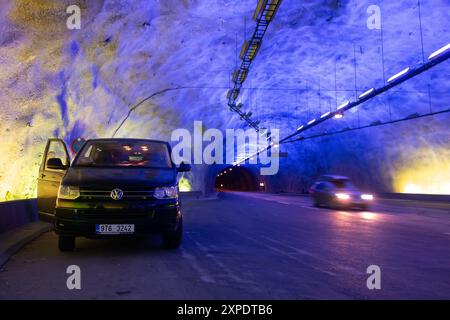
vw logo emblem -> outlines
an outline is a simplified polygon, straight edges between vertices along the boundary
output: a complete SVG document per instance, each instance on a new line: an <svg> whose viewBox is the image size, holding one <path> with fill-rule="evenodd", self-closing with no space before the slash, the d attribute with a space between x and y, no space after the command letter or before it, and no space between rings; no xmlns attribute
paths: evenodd
<svg viewBox="0 0 450 320"><path fill-rule="evenodd" d="M116 188L111 191L110 196L113 200L118 200L122 199L123 195L123 191L120 189Z"/></svg>

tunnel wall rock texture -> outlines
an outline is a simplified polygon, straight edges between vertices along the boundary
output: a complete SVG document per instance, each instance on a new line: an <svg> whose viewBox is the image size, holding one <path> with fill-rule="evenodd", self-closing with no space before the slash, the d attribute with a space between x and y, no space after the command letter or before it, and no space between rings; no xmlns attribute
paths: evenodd
<svg viewBox="0 0 450 320"><path fill-rule="evenodd" d="M225 96L236 60L236 50L255 27L251 17L257 1L205 0L144 0L40 1L10 0L0 2L0 109L0 200L34 197L38 168L47 137L61 137L68 143L78 137L138 137L169 140L173 128L191 128L194 120L202 120L204 128L245 128L244 123L227 109ZM261 120L262 126L281 129L281 136L291 133L300 125L373 86L380 86L383 82L382 49L384 53L384 78L422 60L417 1L353 1L285 0L267 33L240 97L246 109L253 111L255 120ZM440 193L450 193L449 118L447 114L284 145L281 150L288 152L288 158L282 159L279 175L265 178L271 191L304 191L319 174L330 172L350 175L359 184L369 189L381 191ZM448 62L363 105L340 120L331 121L314 129L315 133L400 118L416 113L448 109L450 86L448 78L450 66ZM425 56L449 42L450 4L448 0L431 0L422 2L422 21ZM82 30L67 30L65 8L76 3L82 8ZM210 172L205 166L196 166L188 177L194 190L204 190ZM368 6L380 5L383 25L383 47L380 30L367 29ZM131 108L143 100L142 104L131 112Z"/></svg>

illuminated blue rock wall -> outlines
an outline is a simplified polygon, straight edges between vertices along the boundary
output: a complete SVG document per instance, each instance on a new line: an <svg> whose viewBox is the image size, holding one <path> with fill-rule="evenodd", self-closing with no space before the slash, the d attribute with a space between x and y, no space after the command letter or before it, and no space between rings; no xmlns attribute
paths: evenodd
<svg viewBox="0 0 450 320"><path fill-rule="evenodd" d="M1 87L0 150L0 200L34 196L37 171L46 139L55 135L69 142L77 137L137 137L169 139L173 129L182 127L191 128L194 120L202 120L205 128L244 128L245 124L226 107L226 94L236 61L236 42L239 50L244 38L249 36L254 26L251 17L257 1L206 0L188 1L122 1L118 0L80 1L82 12L82 30L67 30L65 9L73 1L10 1L0 3L0 83ZM384 78L423 60L417 1L316 1L284 0L276 17L269 29L240 96L245 109L251 111L262 126L280 129L283 136L293 132L301 125L372 87L382 85ZM380 191L450 193L450 150L449 114L442 115L283 145L281 149L288 152L288 158L283 158L279 175L266 178L270 191L304 191L317 175L327 172L347 174L364 187ZM450 66L447 62L336 120L321 125L306 135L405 117L414 113L424 114L449 108L450 84L448 77ZM445 0L424 1L421 8L425 59L435 50L449 43L450 3ZM383 25L383 47L381 40L381 30L367 28L368 6L380 5ZM191 176L193 190L204 190L207 173L204 167L197 167ZM151 95L155 95L130 113L130 108Z"/></svg>

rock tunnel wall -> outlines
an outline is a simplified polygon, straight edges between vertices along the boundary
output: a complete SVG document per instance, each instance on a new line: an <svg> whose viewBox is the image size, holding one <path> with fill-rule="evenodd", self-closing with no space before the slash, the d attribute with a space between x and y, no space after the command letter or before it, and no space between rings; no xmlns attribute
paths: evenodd
<svg viewBox="0 0 450 320"><path fill-rule="evenodd" d="M246 126L226 106L225 98L236 57L236 49L251 32L254 23L250 20L256 1L206 0L187 1L109 0L77 1L82 10L82 30L67 30L65 8L73 1L41 1L9 0L0 3L0 85L2 89L0 96L0 200L7 200L34 197L37 173L46 139L50 137L61 137L68 143L78 137L138 137L168 140L174 128L192 128L193 120L202 120L205 128L237 128ZM281 130L281 136L291 133L300 125L371 87L380 85L384 78L422 60L417 1L307 1L285 0L269 30L242 92L241 99L246 109L253 111L255 120L261 120L261 125ZM362 186L380 191L440 193L450 193L449 114L445 113L433 117L283 145L282 150L288 152L288 158L282 159L280 174L266 178L271 191L304 191L317 175L327 172L347 174ZM323 124L315 133L405 117L411 114L448 109L450 86L448 79L450 64L446 63L347 114L343 119ZM422 4L424 52L428 54L448 43L450 13L448 0L430 0ZM197 166L187 177L191 189L207 191L211 189L211 173L206 166ZM367 28L368 7L373 4L380 5L383 24L383 43L380 30ZM130 110L144 100L136 109Z"/></svg>

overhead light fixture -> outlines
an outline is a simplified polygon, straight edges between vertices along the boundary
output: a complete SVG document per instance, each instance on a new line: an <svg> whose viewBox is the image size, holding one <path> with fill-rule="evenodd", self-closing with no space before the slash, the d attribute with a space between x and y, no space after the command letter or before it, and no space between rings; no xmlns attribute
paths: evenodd
<svg viewBox="0 0 450 320"><path fill-rule="evenodd" d="M308 125L314 124L313 123L317 120L315 119L314 119L310 121L309 120Z"/></svg>
<svg viewBox="0 0 450 320"><path fill-rule="evenodd" d="M276 148L280 147L279 146L279 144L277 144L273 143L271 146L271 147Z"/></svg>
<svg viewBox="0 0 450 320"><path fill-rule="evenodd" d="M349 105L350 103L348 100L346 101L339 106L338 106L337 110L339 110Z"/></svg>
<svg viewBox="0 0 450 320"><path fill-rule="evenodd" d="M298 126L297 131L298 131L302 130L304 127L304 125L303 125L299 127Z"/></svg>
<svg viewBox="0 0 450 320"><path fill-rule="evenodd" d="M328 112L324 114L319 118L323 118L326 117L331 113L329 112Z"/></svg>
<svg viewBox="0 0 450 320"><path fill-rule="evenodd" d="M334 117L335 119L339 119L343 118L343 114L341 113L336 113Z"/></svg>
<svg viewBox="0 0 450 320"><path fill-rule="evenodd" d="M391 82L401 77L409 72L410 68L409 67L403 70L391 77L386 81Z"/></svg>
<svg viewBox="0 0 450 320"><path fill-rule="evenodd" d="M449 50L450 48L450 43L445 46L439 49L431 54L428 59L431 60L445 52Z"/></svg>
<svg viewBox="0 0 450 320"><path fill-rule="evenodd" d="M373 92L374 92L374 90L376 89L372 88L368 90L359 96L360 100L361 99L367 96Z"/></svg>

